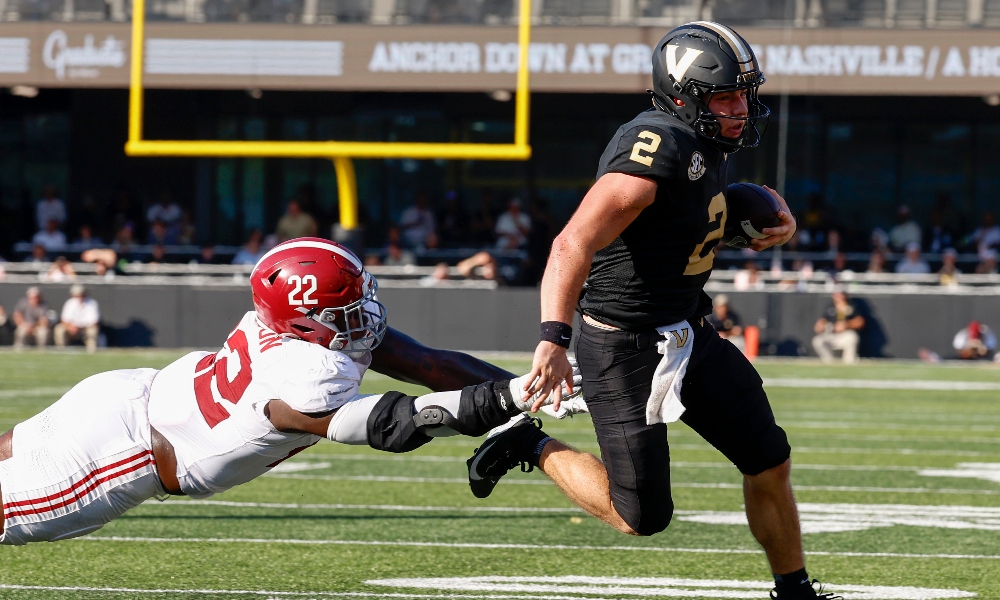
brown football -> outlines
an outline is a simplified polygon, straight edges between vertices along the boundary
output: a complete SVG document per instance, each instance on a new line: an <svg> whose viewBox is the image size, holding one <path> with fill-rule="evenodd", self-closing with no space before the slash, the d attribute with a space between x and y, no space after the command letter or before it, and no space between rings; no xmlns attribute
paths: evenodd
<svg viewBox="0 0 1000 600"><path fill-rule="evenodd" d="M780 206L772 194L763 187L749 183L735 183L727 186L727 218L722 240L726 245L736 248L749 248L753 238L761 239L768 236L761 233L761 229L778 226L781 222L778 216Z"/></svg>

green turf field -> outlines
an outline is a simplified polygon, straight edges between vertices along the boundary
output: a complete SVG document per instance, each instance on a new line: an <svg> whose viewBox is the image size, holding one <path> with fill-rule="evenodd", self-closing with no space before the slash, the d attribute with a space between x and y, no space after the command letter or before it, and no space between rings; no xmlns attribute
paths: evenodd
<svg viewBox="0 0 1000 600"><path fill-rule="evenodd" d="M0 598L49 599L109 598L113 600L297 598L767 598L769 568L744 523L739 473L682 423L670 426L676 515L667 532L646 539L623 536L579 512L539 473L510 475L487 501L475 500L468 489L464 462L477 440L454 438L438 440L411 454L398 456L323 442L283 464L271 474L208 501L149 502L86 539L16 548L0 546ZM790 434L809 570L849 598L1000 598L1000 369L889 363L828 367L809 363L763 362L759 365L779 421ZM38 412L84 376L107 369L168 364L176 352L108 352L92 356L77 354L0 353L0 432ZM546 430L583 450L598 450L588 418L546 422ZM362 391L418 390L372 373ZM527 368L527 360L496 360L515 372Z"/></svg>

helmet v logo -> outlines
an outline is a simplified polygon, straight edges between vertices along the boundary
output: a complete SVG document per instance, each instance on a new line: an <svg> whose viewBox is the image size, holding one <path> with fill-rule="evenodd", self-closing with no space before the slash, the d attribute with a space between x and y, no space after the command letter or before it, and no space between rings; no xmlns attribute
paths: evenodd
<svg viewBox="0 0 1000 600"><path fill-rule="evenodd" d="M666 64L668 73L678 82L682 81L684 76L694 61L703 51L689 48L685 52L678 63L677 56L678 45L668 45L666 48Z"/></svg>

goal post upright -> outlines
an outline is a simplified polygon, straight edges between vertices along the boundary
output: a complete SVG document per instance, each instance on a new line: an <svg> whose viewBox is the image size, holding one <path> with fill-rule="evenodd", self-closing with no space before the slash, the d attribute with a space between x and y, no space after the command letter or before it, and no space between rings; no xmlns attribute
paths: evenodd
<svg viewBox="0 0 1000 600"><path fill-rule="evenodd" d="M352 158L380 159L432 159L521 161L530 159L529 128L530 93L529 84L529 56L531 25L531 0L519 0L518 36L519 56L515 93L514 138L513 143L416 142L303 141L189 140L146 140L143 135L144 107L143 99L144 91L143 76L145 41L145 0L133 0L128 133L125 152L128 156L300 158L321 158L333 160L338 179L342 228L351 229L357 226L357 201Z"/></svg>

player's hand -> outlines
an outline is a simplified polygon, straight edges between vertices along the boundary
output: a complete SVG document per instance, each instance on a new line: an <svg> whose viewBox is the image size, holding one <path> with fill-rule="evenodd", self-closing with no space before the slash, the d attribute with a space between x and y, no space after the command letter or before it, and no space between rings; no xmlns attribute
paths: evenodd
<svg viewBox="0 0 1000 600"><path fill-rule="evenodd" d="M553 405L554 410L559 410L561 404L562 394L562 384L565 383L571 394L574 390L573 381L573 369L567 357L567 349L547 341L541 341L536 348L533 359L532 369L529 374L524 389L527 396L538 394L534 403L531 408L531 412L537 412L550 394L555 394Z"/></svg>
<svg viewBox="0 0 1000 600"><path fill-rule="evenodd" d="M769 237L752 240L751 246L754 250L759 251L778 245L782 245L791 239L795 235L797 225L785 200L774 190L766 186L762 186L772 194L781 207L778 216L780 223L777 227L765 228L760 231Z"/></svg>

